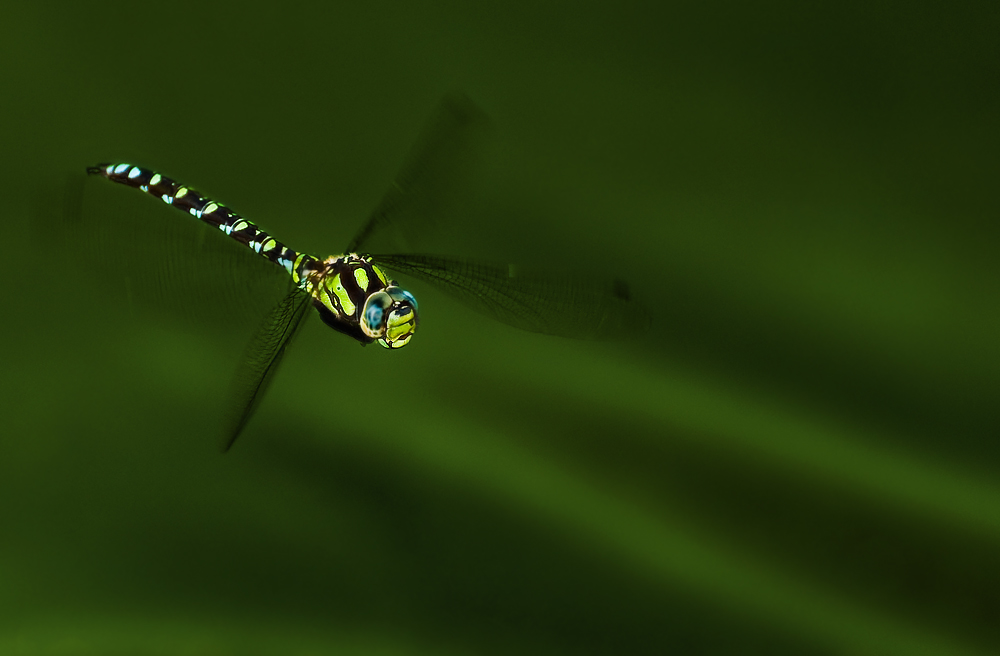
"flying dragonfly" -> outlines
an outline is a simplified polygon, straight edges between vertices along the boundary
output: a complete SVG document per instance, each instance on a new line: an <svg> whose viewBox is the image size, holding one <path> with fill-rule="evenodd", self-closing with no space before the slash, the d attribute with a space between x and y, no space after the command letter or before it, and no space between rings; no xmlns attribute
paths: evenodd
<svg viewBox="0 0 1000 656"><path fill-rule="evenodd" d="M557 273L522 273L509 264L484 262L458 257L418 254L370 254L366 248L374 235L388 231L402 233L420 228L419 220L408 219L399 209L409 197L420 192L421 178L442 137L433 132L429 143L422 144L398 175L395 182L343 253L322 257L294 250L228 207L158 172L130 163L104 163L86 168L88 174L138 189L208 225L272 263L274 274L290 278L290 290L268 314L249 343L236 375L230 423L225 432L223 450L228 450L241 432L264 393L290 341L313 308L326 325L364 345L375 342L392 351L410 344L419 328L418 300L387 274L392 272L429 282L469 306L497 320L527 331L577 338L612 338L640 333L650 325L647 311L630 297L627 285L618 279L601 279L598 271L585 278ZM446 100L444 114L459 121L468 115L468 108Z"/></svg>

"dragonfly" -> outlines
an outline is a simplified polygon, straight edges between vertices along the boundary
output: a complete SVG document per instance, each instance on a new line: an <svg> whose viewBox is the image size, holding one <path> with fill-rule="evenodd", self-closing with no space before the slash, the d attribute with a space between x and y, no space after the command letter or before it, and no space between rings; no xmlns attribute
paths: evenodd
<svg viewBox="0 0 1000 656"><path fill-rule="evenodd" d="M649 328L649 314L642 305L631 298L628 285L617 278L603 278L600 268L586 276L555 272L526 272L510 264L449 256L408 253L372 254L365 249L375 235L388 231L403 233L421 225L398 209L421 190L422 178L443 138L430 129L432 136L418 147L383 198L342 253L322 257L294 250L227 206L156 171L129 162L104 163L88 167L87 174L139 190L213 228L223 238L234 240L273 265L273 273L290 279L289 291L268 313L250 340L235 376L229 420L223 436L222 451L228 451L243 430L275 374L289 343L313 309L327 326L365 345L376 343L391 351L409 345L419 329L419 308L415 296L389 276L390 272L430 283L487 316L523 330L574 338L611 338L639 334ZM447 101L442 112L458 123L468 117L468 109Z"/></svg>

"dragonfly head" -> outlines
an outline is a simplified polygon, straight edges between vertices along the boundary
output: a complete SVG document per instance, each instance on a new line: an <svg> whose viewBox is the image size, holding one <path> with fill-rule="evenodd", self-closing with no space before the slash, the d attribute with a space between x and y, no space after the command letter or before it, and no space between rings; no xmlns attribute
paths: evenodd
<svg viewBox="0 0 1000 656"><path fill-rule="evenodd" d="M368 336L378 340L382 346L391 349L400 348L409 342L418 325L417 302L410 293L394 285L368 295L361 315L360 324L363 331Z"/></svg>

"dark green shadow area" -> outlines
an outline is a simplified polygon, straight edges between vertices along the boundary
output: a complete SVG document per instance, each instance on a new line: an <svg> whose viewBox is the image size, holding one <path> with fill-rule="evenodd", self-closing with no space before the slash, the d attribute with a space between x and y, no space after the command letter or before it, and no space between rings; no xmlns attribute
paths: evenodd
<svg viewBox="0 0 1000 656"><path fill-rule="evenodd" d="M397 612L384 620L429 642L442 634L473 651L504 653L524 647L536 653L608 653L623 649L633 653L660 653L669 648L720 653L730 651L795 653L804 647L733 613L724 619L712 616L711 603L661 588L623 563L608 563L606 554L571 534L551 518L524 516L523 509L495 497L490 491L456 488L453 481L429 481L406 469L385 471L385 465L361 454L282 448L268 447L268 464L284 469L339 507L347 499L356 500L389 547L383 592L376 600L344 591L375 615ZM671 621L650 632L666 615Z"/></svg>

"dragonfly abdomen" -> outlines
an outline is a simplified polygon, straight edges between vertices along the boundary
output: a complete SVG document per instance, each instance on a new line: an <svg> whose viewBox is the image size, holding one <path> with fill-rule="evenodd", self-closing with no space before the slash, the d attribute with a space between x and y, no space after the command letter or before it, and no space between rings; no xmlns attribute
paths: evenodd
<svg viewBox="0 0 1000 656"><path fill-rule="evenodd" d="M158 198L164 202L193 216L212 226L286 270L297 283L304 279L310 270L316 268L315 258L294 251L225 206L205 197L196 191L154 171L125 163L112 164L101 164L88 168L88 174L103 176L114 182L137 188Z"/></svg>

